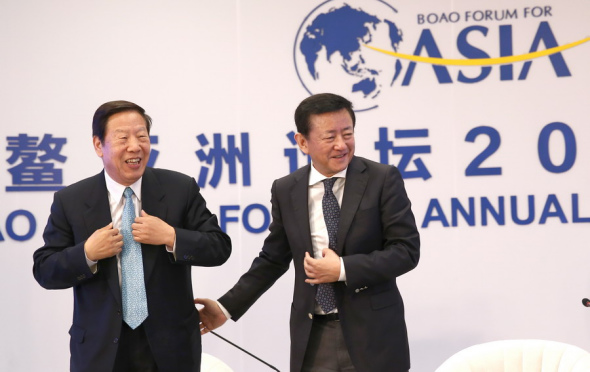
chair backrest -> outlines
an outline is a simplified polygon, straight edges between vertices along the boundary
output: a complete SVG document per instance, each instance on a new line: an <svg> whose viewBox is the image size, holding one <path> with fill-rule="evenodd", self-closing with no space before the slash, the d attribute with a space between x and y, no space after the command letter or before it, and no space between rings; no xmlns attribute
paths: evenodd
<svg viewBox="0 0 590 372"><path fill-rule="evenodd" d="M590 371L590 353L578 347L560 342L539 340L501 340L472 346L460 351L452 356L439 367L435 372L586 372Z"/></svg>
<svg viewBox="0 0 590 372"><path fill-rule="evenodd" d="M209 354L202 353L201 358L201 372L234 372L229 366L219 359Z"/></svg>

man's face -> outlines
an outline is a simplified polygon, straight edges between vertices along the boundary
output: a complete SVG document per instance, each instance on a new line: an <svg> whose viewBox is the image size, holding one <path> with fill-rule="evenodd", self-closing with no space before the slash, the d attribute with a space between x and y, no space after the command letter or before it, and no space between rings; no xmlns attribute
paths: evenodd
<svg viewBox="0 0 590 372"><path fill-rule="evenodd" d="M103 143L101 143L97 136L93 137L94 148L98 156L102 158L105 170L114 181L125 186L129 186L138 180L143 174L149 158L150 150L150 140L145 120L140 114L134 111L126 111L112 115L107 121Z"/></svg>
<svg viewBox="0 0 590 372"><path fill-rule="evenodd" d="M313 115L310 118L310 130L307 138L297 132L296 139L301 150L306 154L310 155L314 166L323 176L330 177L347 168L354 154L355 147L354 130L352 120L346 108L339 111Z"/></svg>

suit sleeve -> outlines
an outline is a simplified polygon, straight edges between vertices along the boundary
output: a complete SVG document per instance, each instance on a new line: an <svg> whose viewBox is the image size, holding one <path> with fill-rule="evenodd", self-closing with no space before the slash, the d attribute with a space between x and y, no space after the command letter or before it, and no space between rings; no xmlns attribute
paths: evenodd
<svg viewBox="0 0 590 372"><path fill-rule="evenodd" d="M272 195L271 199L272 209L272 222L269 227L270 232L265 241L259 256L254 259L250 268L228 292L218 300L232 316L232 320L237 321L257 300L264 293L287 271L292 260L292 255L289 243L286 234L281 215L281 210L277 192L277 182L275 181L272 187Z"/></svg>
<svg viewBox="0 0 590 372"><path fill-rule="evenodd" d="M73 229L66 216L60 196L60 192L55 194L47 225L44 231L43 236L45 242L44 246L36 251L33 256L34 261L33 270L34 277L41 286L47 289L63 289L72 287L85 280L93 276L93 275L87 263L84 251L84 246L85 240L76 243Z"/></svg>
<svg viewBox="0 0 590 372"><path fill-rule="evenodd" d="M353 222L353 228L363 229L362 233L356 233L360 238L353 241L358 246L346 247L347 253L343 258L347 279L347 285L349 289L374 286L393 280L411 270L417 266L420 254L420 246L419 235L411 208L411 203L405 191L403 180L397 168L390 166L380 186L380 190L372 189L367 197L377 198L378 206L363 215L370 222L363 225L362 221ZM359 219L362 212L357 212Z"/></svg>
<svg viewBox="0 0 590 372"><path fill-rule="evenodd" d="M226 262L231 253L231 240L229 236L220 229L218 222L217 217L207 209L206 202L200 193L199 187L191 177L188 189L187 203L185 209L185 215L181 217L183 221L179 226L175 226L176 236L176 262L181 263L198 266L219 266Z"/></svg>

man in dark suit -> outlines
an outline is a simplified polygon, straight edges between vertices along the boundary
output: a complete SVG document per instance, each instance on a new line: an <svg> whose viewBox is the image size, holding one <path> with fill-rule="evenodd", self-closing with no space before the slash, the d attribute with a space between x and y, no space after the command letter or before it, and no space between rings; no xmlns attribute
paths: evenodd
<svg viewBox="0 0 590 372"><path fill-rule="evenodd" d="M194 306L190 266L215 266L223 264L232 252L230 238L219 228L216 216L210 213L194 179L179 173L167 170L146 168L150 151L149 133L152 120L139 105L125 101L106 102L96 110L93 120L93 142L96 154L103 159L104 171L65 188L55 194L44 236L45 245L34 253L34 277L46 289L61 289L73 287L74 295L73 323L70 330L71 371L121 372L144 371L194 372L200 370L201 338L198 325L199 316Z"/></svg>
<svg viewBox="0 0 590 372"><path fill-rule="evenodd" d="M290 371L339 371L402 372L410 369L409 348L402 300L395 278L415 268L419 259L419 235L400 173L395 167L377 163L354 155L355 145L354 136L355 116L350 102L334 94L317 94L302 101L294 114L297 130L296 139L300 149L311 157L312 163L274 182L272 189L272 222L260 254L234 287L216 302L208 299L196 299L195 303L205 305L200 311L202 334L221 326L229 318L237 321L270 286L294 263L295 279L290 325L291 343Z"/></svg>

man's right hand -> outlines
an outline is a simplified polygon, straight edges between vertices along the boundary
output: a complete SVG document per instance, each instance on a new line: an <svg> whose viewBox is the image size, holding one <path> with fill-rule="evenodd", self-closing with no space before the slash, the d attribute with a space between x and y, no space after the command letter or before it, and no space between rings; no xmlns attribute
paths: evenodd
<svg viewBox="0 0 590 372"><path fill-rule="evenodd" d="M106 226L95 231L87 240L84 245L84 250L88 259L94 261L114 256L122 251L123 243L123 236L120 234L118 229L114 229L112 222Z"/></svg>
<svg viewBox="0 0 590 372"><path fill-rule="evenodd" d="M200 321L201 321L200 325L201 335L203 335L223 325L228 319L222 311L216 301L209 299L198 298L194 300L194 304L199 304L204 306L199 311Z"/></svg>

